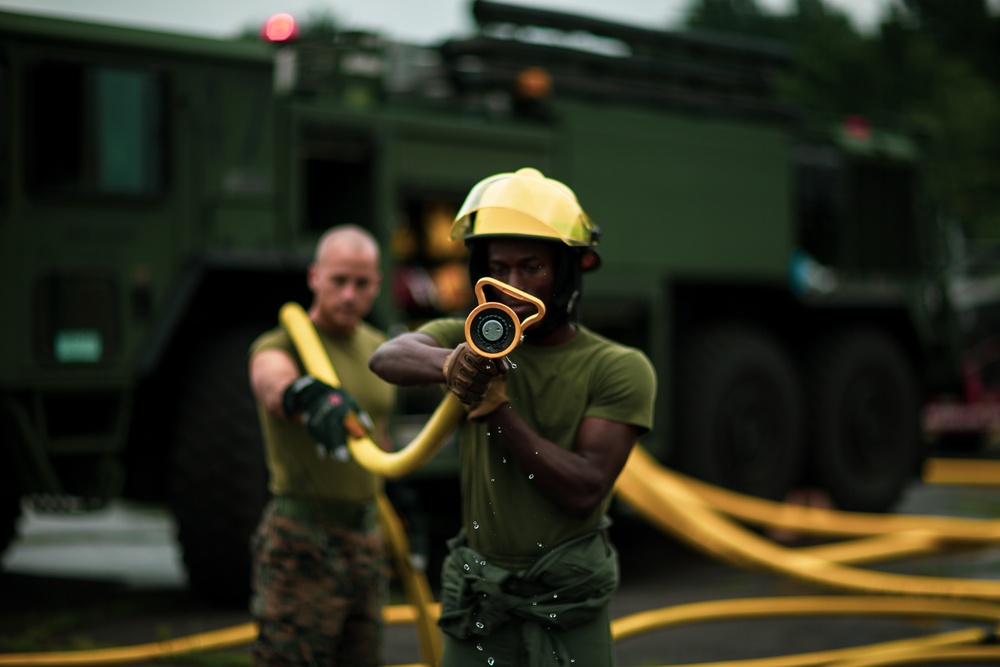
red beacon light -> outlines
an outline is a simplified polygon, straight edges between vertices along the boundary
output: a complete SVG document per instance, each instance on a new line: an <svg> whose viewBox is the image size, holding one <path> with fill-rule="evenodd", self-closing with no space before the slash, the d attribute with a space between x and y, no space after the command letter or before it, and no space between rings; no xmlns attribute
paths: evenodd
<svg viewBox="0 0 1000 667"><path fill-rule="evenodd" d="M872 130L870 123L865 117L858 115L851 115L844 119L844 130L849 137L856 141L866 141L871 138Z"/></svg>
<svg viewBox="0 0 1000 667"><path fill-rule="evenodd" d="M273 15L267 19L262 28L261 35L265 40L272 42L287 42L292 41L297 38L299 31L298 26L293 16L287 13L279 13Z"/></svg>

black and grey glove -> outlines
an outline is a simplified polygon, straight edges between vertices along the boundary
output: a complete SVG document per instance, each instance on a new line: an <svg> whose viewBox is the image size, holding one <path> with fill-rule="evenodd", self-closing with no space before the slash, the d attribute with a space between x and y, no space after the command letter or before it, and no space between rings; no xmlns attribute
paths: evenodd
<svg viewBox="0 0 1000 667"><path fill-rule="evenodd" d="M332 456L339 461L347 461L350 455L347 446L348 436L365 437L372 428L372 420L349 393L329 385L309 375L305 375L289 385L283 393L283 406L288 416L301 422L316 443L318 455L322 458Z"/></svg>

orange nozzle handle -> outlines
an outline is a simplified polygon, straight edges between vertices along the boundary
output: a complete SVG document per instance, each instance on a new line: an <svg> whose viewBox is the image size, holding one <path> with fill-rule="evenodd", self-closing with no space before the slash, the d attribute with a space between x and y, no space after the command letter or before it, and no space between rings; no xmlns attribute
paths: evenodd
<svg viewBox="0 0 1000 667"><path fill-rule="evenodd" d="M487 303L483 289L485 285L489 285L504 293L526 302L530 303L536 307L537 312L528 317L522 322L518 323L522 331L538 322L544 317L546 310L544 303L537 298L523 291L513 287L491 277L483 277L478 280L475 286L475 294L480 305Z"/></svg>

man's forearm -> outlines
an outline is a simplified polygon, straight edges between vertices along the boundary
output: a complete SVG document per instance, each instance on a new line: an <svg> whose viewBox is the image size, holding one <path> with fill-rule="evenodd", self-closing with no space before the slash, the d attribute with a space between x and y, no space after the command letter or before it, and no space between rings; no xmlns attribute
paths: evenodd
<svg viewBox="0 0 1000 667"><path fill-rule="evenodd" d="M574 451L565 449L535 433L517 414L509 404L504 404L485 417L491 438L497 438L525 472L556 503L574 515L582 517L587 516L604 498L606 491L602 483L602 475L596 474L587 460Z"/></svg>
<svg viewBox="0 0 1000 667"><path fill-rule="evenodd" d="M383 380L401 386L411 386L443 383L445 380L443 370L444 363L452 350L439 347L411 339L412 334L404 334L385 343L376 350L369 360L369 368Z"/></svg>

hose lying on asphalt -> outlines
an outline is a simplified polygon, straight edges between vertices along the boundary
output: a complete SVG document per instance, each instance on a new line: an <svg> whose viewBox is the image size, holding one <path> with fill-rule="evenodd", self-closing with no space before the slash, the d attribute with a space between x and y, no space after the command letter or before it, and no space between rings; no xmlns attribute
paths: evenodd
<svg viewBox="0 0 1000 667"><path fill-rule="evenodd" d="M1000 543L1000 520L971 519L967 518L864 513L850 512L783 503L740 494L670 470L671 477L708 505L727 515L753 525L786 529L797 533L835 537L882 536L888 533L921 532L932 536L936 539L949 542ZM1000 483L1000 473L994 480L994 484ZM952 477L957 481L962 478Z"/></svg>
<svg viewBox="0 0 1000 667"><path fill-rule="evenodd" d="M614 619L610 625L614 641L623 641L653 630L708 621L741 619L787 617L798 615L843 616L908 616L934 619L949 618L1000 623L1000 606L984 602L865 596L803 596L721 600L692 603L645 611ZM994 639L994 634L981 628L968 628L939 634L862 646L770 658L689 665L684 667L859 667L848 660L869 660L863 665L900 664L919 664L916 659L938 655L957 656L963 651L972 656L985 655L1000 659L1000 645L976 646ZM182 638L127 647L44 653L0 654L0 665L7 667L34 667L124 665L198 652L223 650L248 644L257 636L255 623L241 625ZM419 612L411 605L398 605L382 610L386 623L416 621ZM436 619L439 609L438 605L428 605L429 616ZM915 662L871 662L876 656L883 660L909 659ZM436 666L437 661L395 667Z"/></svg>
<svg viewBox="0 0 1000 667"><path fill-rule="evenodd" d="M988 601L935 599L910 584L930 581L938 584L932 593L980 598L974 588L996 582L956 580L965 584L959 591L945 586L950 580L865 572L836 566L836 561L856 560L860 551L870 557L927 552L956 543L971 544L980 525L984 543L996 543L994 521L935 517L862 515L812 508L788 507L718 489L686 478L661 466L637 446L619 481L617 493L656 526L739 566L776 571L823 586L874 591L880 595L857 596L781 597L703 602L646 611L612 620L612 634L616 641L672 625L722 619L800 615L874 615L934 617L1000 622L1000 606ZM1000 662L1000 645L975 646L993 638L994 634L974 629L854 648L726 663L730 667L873 667L877 665L930 664L937 662ZM196 652L224 650L253 642L257 627L250 623L201 634L143 645L92 650L0 655L0 667L72 666L126 664ZM437 666L440 655L440 636L434 624L439 612L422 573L407 567L409 561L406 535L387 501L380 499L380 516L410 604L383 608L386 623L416 622L425 665ZM722 516L724 510L736 516L752 516L765 526L769 507L778 518L771 525L844 536L854 531L867 537L840 545L794 549L778 546L738 526ZM878 535L893 526L898 532ZM903 590L904 597L886 595ZM708 501L717 501L722 507L714 508ZM827 559L815 555L826 549Z"/></svg>
<svg viewBox="0 0 1000 667"><path fill-rule="evenodd" d="M995 624L1000 621L1000 606L987 602L917 599L906 597L841 596L801 596L719 600L693 603L635 613L612 621L612 633L616 643L655 630L708 621L789 617L798 615L821 616L900 616L931 619L958 618ZM869 645L776 657L689 665L684 667L726 666L731 667L800 667L840 665L840 661L876 656L890 657L919 655L944 648L969 647L995 639L994 633L983 628L968 628L954 631ZM995 656L1000 655L1000 645L991 647Z"/></svg>
<svg viewBox="0 0 1000 667"><path fill-rule="evenodd" d="M826 667L885 667L905 665L917 665L925 667L929 665L951 663L975 663L995 665L1000 664L1000 646L994 645L984 645L980 646L960 646L929 648L925 650L900 655L888 656L869 656L831 663Z"/></svg>
<svg viewBox="0 0 1000 667"><path fill-rule="evenodd" d="M947 459L933 458L928 460L924 467L923 474L924 481L931 484L994 485L1000 484L1000 461L973 459Z"/></svg>
<svg viewBox="0 0 1000 667"><path fill-rule="evenodd" d="M686 478L661 466L637 444L615 487L619 497L654 525L717 558L741 567L773 571L825 587L875 593L869 596L832 596L713 601L652 610L613 620L612 633L616 641L670 625L718 619L802 615L872 615L954 617L1000 623L1000 606L984 600L1000 599L1000 582L912 576L866 571L841 565L941 550L955 544L1000 542L1000 523L993 521L931 517L864 515L773 503L737 494ZM872 667L876 665L925 664L941 660L1000 661L1000 646L972 646L994 636L981 630L971 629L926 637L834 651L725 663L745 667ZM256 636L256 625L250 623L196 635L135 646L91 650L0 655L0 667L71 666L130 664L188 653L222 650L250 643ZM378 499L383 530L410 604L383 608L385 622L415 622L424 664L436 667L441 657L441 638L435 623L439 611L424 575L411 566L405 530L385 496ZM410 473L432 459L465 412L450 393L415 440L397 453L384 452L369 438L350 440L351 454L376 474L394 478ZM296 343L309 373L334 386L340 383L305 312L296 304L286 304L279 316ZM830 536L864 536L851 542L795 549L780 546L747 530L725 515L747 522Z"/></svg>
<svg viewBox="0 0 1000 667"><path fill-rule="evenodd" d="M977 600L1000 600L1000 581L920 576L871 571L842 565L802 550L787 548L756 534L726 517L699 497L676 474L660 465L643 448L636 446L617 482L616 489L619 497L654 525L708 554L740 567L774 572L828 588L885 595L889 594L965 598ZM937 541L933 531L916 529L917 524L909 524L910 530L883 537L883 542L896 540L910 550L917 541L924 540L929 550L946 547L948 541ZM989 539L992 521L982 521ZM850 557L851 544L840 549Z"/></svg>

